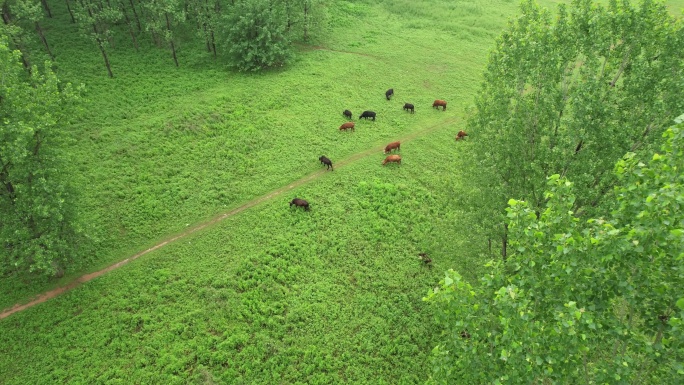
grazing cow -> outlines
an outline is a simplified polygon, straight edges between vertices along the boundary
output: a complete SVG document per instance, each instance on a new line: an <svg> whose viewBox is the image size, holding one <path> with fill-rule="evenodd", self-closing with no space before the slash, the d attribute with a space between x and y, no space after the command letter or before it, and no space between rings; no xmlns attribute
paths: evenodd
<svg viewBox="0 0 684 385"><path fill-rule="evenodd" d="M385 147L384 154L386 154L396 149L400 151L400 143L401 142L397 141L389 144Z"/></svg>
<svg viewBox="0 0 684 385"><path fill-rule="evenodd" d="M444 108L442 109L445 110L447 105L447 102L443 100L435 100L433 103L433 107L439 109L440 106Z"/></svg>
<svg viewBox="0 0 684 385"><path fill-rule="evenodd" d="M456 137L455 140L465 139L464 138L469 135L464 131L462 130L458 132Z"/></svg>
<svg viewBox="0 0 684 385"><path fill-rule="evenodd" d="M344 130L345 131L349 129L351 129L351 131L354 131L355 129L355 123L353 122L347 122L340 126L339 129L340 131Z"/></svg>
<svg viewBox="0 0 684 385"><path fill-rule="evenodd" d="M431 258L428 257L426 253L419 253L419 259L421 259L424 263L426 265L431 268L432 266L432 262Z"/></svg>
<svg viewBox="0 0 684 385"><path fill-rule="evenodd" d="M344 110L343 115L344 116L348 119L352 119L352 112L349 110Z"/></svg>
<svg viewBox="0 0 684 385"><path fill-rule="evenodd" d="M360 117L359 116L359 120L362 118L369 119L367 118L372 118L373 121L375 121L376 115L376 113L372 111L364 111Z"/></svg>
<svg viewBox="0 0 684 385"><path fill-rule="evenodd" d="M401 156L399 155L388 155L382 163L383 166L387 164L388 163L394 162L400 165L401 163Z"/></svg>
<svg viewBox="0 0 684 385"><path fill-rule="evenodd" d="M407 111L411 110L409 111L412 113L414 113L414 105L409 103L405 103L404 107L402 108Z"/></svg>
<svg viewBox="0 0 684 385"><path fill-rule="evenodd" d="M334 172L332 163L330 159L324 156L320 156L322 157L319 157L319 161L323 164L327 166L327 169L329 169Z"/></svg>
<svg viewBox="0 0 684 385"><path fill-rule="evenodd" d="M309 211L309 203L305 200L297 198L294 198L289 204L291 208L294 205L298 207L302 207L306 210L304 211Z"/></svg>
<svg viewBox="0 0 684 385"><path fill-rule="evenodd" d="M391 97L394 93L393 89L388 89L385 94L386 95L386 99L389 100L391 99Z"/></svg>

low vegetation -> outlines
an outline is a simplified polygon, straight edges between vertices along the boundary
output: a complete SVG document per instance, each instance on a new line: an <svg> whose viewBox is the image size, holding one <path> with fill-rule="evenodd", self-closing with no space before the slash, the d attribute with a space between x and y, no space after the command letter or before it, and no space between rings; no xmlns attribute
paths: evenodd
<svg viewBox="0 0 684 385"><path fill-rule="evenodd" d="M98 20L96 35L85 36L65 3L47 1L52 17L39 19L51 52L39 38L20 40L32 51L31 62L54 56L50 66L64 83L85 84L80 114L63 129L59 149L67 160L59 169L73 192L74 225L82 239L67 260L63 279L15 271L0 279L0 309L130 256L212 218L272 192L282 193L170 244L56 298L0 320L0 377L6 383L166 383L170 384L335 383L409 384L431 381L452 383L462 364L456 349L489 347L485 329L452 317L470 317L465 308L440 318L455 303L447 298L455 282L479 295L478 307L492 299L479 277L496 272L498 288L510 285L516 253L504 263L491 225L502 217L473 211L475 199L490 197L472 172L481 166L478 147L485 129L466 126L478 112L472 106L490 52L508 19L520 11L517 3L504 0L444 3L389 1L285 1L281 4L312 4L312 20L292 19L300 39L274 34L261 36L283 50L258 58L260 66L236 66L248 72L234 72L237 54L217 39L221 23L198 2L187 1L189 14L175 1L155 3L146 17L164 15L166 3L176 11L153 29L138 29L131 12L127 23ZM543 371L548 365L502 379L499 370L507 370L506 360L526 359L502 345L479 367L492 379L474 376L473 381L529 382L556 378ZM541 206L518 204L511 236L513 252L526 241L519 233L530 223L544 223L557 217L529 215ZM674 306L669 306L672 329L661 335L661 345L676 346L681 324ZM382 166L386 144L400 140L402 163ZM627 322L634 332L629 348L653 330L641 328L643 317ZM339 131L345 109L351 109L356 130ZM625 295L610 303L619 311L637 308ZM288 205L295 196L309 201L310 211ZM377 112L377 121L356 119L365 109ZM435 302L446 301L439 309L422 300L428 288ZM263 1L236 2L257 13ZM431 108L437 98L449 102L446 110ZM557 298L565 304L583 309L577 299ZM323 154L333 162L334 172L318 161ZM622 382L636 378L631 361ZM574 221L565 213L551 210L565 223ZM288 186L315 173L314 177L291 190ZM646 372L667 378L669 368ZM402 109L406 102L415 105L415 114ZM679 0L667 2L673 8L684 6ZM104 70L105 51L112 77ZM384 97L388 88L395 89L390 101ZM607 367L599 358L592 370ZM481 318L495 323L495 312ZM510 330L525 329L521 319ZM461 129L469 136L454 140Z"/></svg>

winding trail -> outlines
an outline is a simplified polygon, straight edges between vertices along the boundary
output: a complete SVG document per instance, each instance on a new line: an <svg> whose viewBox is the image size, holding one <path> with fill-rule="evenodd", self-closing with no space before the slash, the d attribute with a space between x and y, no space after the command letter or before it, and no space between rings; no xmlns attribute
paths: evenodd
<svg viewBox="0 0 684 385"><path fill-rule="evenodd" d="M276 197L284 193L318 178L327 173L326 169L322 169L266 194L251 200L227 212L221 214L207 221L199 223L179 234L172 236L145 250L96 272L83 275L66 285L40 294L28 303L22 304L17 304L10 308L3 309L0 313L0 320L31 307L56 297L89 281L129 263L149 253L222 221L252 207ZM407 142L460 120L460 116L454 116L439 123L422 130L418 130L399 139L402 142ZM384 150L384 147L375 147L352 155L344 160L335 163L335 167L339 168L375 153Z"/></svg>

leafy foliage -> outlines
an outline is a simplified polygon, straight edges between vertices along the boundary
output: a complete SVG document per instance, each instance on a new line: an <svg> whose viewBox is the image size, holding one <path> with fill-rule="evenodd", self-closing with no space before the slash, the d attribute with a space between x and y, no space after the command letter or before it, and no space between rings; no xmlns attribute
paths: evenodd
<svg viewBox="0 0 684 385"><path fill-rule="evenodd" d="M83 1L78 1L76 6L73 10L73 16L81 34L96 44L99 49L105 63L106 68L110 77L114 76L110 63L107 51L114 32L112 25L118 22L123 16L121 9L113 6L108 2L105 4L91 0L85 0Z"/></svg>
<svg viewBox="0 0 684 385"><path fill-rule="evenodd" d="M0 66L3 74L0 85L0 181L0 274L34 271L50 274L56 273L65 260L73 255L75 232L66 179L61 170L62 157L55 151L55 146L60 140L60 135L74 104L78 99L78 90L68 84L61 84L47 62L43 71L34 66L28 79L19 60L20 53L9 49L6 41L0 41Z"/></svg>
<svg viewBox="0 0 684 385"><path fill-rule="evenodd" d="M636 8L626 1L609 1L606 7L594 4L591 0L573 0L571 6L559 5L557 17L530 0L522 2L520 15L500 37L489 59L482 86L476 98L476 112L469 122L469 133L477 135L474 151L480 163L473 174L476 184L485 192L478 204L484 219L492 218L491 226L501 226L506 201L510 198L523 199L535 210L541 210L546 199L543 193L546 175L559 174L573 180L577 194L574 208L588 210L600 203L616 181L610 170L625 152L650 151L662 131L684 107L681 91L684 86L684 50L680 50L683 33L682 23L673 19L662 3L645 0Z"/></svg>
<svg viewBox="0 0 684 385"><path fill-rule="evenodd" d="M548 201L539 219L527 202L511 199L508 210L511 247L514 251L507 261L491 262L480 287L474 288L453 271L448 272L440 287L430 292L426 298L435 304L438 321L443 329L442 341L434 350L436 383L453 383L457 380L466 383L639 383L676 383L681 374L681 324L679 320L668 321L676 314L684 283L684 176L684 124L665 131L667 142L648 164L641 163L632 152L616 164L615 173L619 183L614 192L617 199L616 208L606 216L582 222L573 212L575 201L570 182L556 175L549 178L549 190L543 195Z"/></svg>
<svg viewBox="0 0 684 385"><path fill-rule="evenodd" d="M245 0L237 2L231 9L225 19L226 31L226 42L232 61L232 65L241 71L254 71L265 68L280 66L286 64L293 54L290 44L290 39L286 32L286 26L285 9L282 3L274 3L267 0Z"/></svg>

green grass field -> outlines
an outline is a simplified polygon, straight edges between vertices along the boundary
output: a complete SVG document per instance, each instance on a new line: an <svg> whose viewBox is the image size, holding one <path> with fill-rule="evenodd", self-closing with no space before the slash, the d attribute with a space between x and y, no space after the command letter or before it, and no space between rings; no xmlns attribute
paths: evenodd
<svg viewBox="0 0 684 385"><path fill-rule="evenodd" d="M45 23L62 80L86 84L88 92L83 117L69 129L73 139L69 174L80 195L77 204L92 241L92 252L61 280L6 280L0 284L1 309L135 254L193 226L322 169L317 157L324 154L337 163L375 147L373 152L210 227L182 239L62 295L0 321L0 382L10 384L100 383L143 384L225 383L234 384L412 384L424 382L430 374L429 356L437 331L422 297L452 267L474 283L487 249L460 198L466 191L462 171L471 164L468 141L477 140L477 133L458 143L453 136L462 128L494 40L517 10L517 2L500 0L435 2L403 1L327 2L328 24L312 45L300 46L296 62L281 70L249 75L232 73L203 51L201 42L179 46L180 68L175 68L167 50L144 45L137 54L123 33L110 53L115 79L108 79L96 46L75 37L63 3L51 3L56 18ZM405 137L413 138L402 143L402 165L381 166L383 145ZM353 110L356 132L339 132L343 109ZM287 202L295 196L309 200L311 212L290 209ZM378 112L377 122L356 119L366 108ZM440 98L450 102L445 112L431 109L432 100ZM416 257L427 251L435 266L428 270ZM415 115L401 111L404 101L416 105ZM667 2L673 10L684 8L684 0ZM383 97L387 88L396 90L391 102ZM550 6L559 1L539 1Z"/></svg>

